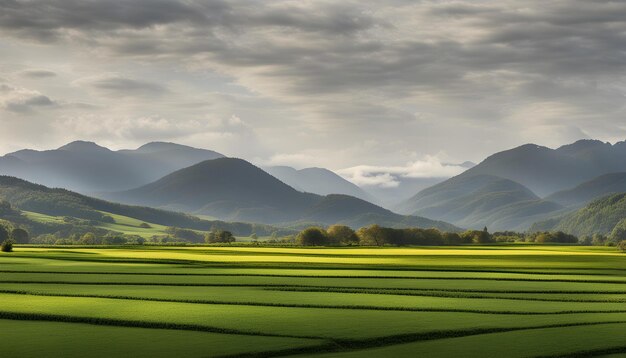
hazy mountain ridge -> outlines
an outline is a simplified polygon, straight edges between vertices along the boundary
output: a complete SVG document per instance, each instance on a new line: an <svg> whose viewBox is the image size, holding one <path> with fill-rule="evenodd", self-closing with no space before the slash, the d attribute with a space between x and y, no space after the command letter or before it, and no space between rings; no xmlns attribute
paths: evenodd
<svg viewBox="0 0 626 358"><path fill-rule="evenodd" d="M584 205L595 199L612 194L617 193L626 192L626 172L604 174L570 189L557 192L546 197L546 199L560 204L564 206L579 207Z"/></svg>
<svg viewBox="0 0 626 358"><path fill-rule="evenodd" d="M262 168L267 172L283 182L299 191L312 193L320 195L339 194L343 194L348 195L369 201L375 200L372 196L356 185L343 178L334 172L324 168L311 167L298 170L294 168L286 166L275 166Z"/></svg>
<svg viewBox="0 0 626 358"><path fill-rule="evenodd" d="M462 176L489 175L497 176L515 181L527 187L540 196L545 196L560 190L568 189L601 175L614 172L626 171L626 142L618 142L613 145L595 140L581 140L574 143L562 146L556 149L530 144L493 154L474 167L459 175Z"/></svg>
<svg viewBox="0 0 626 358"><path fill-rule="evenodd" d="M37 151L33 150L22 150L0 157L0 174L13 176L51 187L60 187L82 192L113 191L127 189L147 183L175 170L191 165L203 160L223 157L221 153L170 143L156 142L147 144L135 150L127 150L113 151L91 142L75 141L54 150Z"/></svg>
<svg viewBox="0 0 626 358"><path fill-rule="evenodd" d="M537 220L537 216L561 209L560 205L542 200L529 189L522 185L511 180L490 175L484 175L468 176L460 175L422 191L397 207L398 211L405 214L412 214L449 222L461 227L478 228L486 226L494 230L518 230L523 229Z"/></svg>
<svg viewBox="0 0 626 358"><path fill-rule="evenodd" d="M108 198L128 203L180 210L194 213L214 216L226 220L261 222L274 224L305 221L331 224L342 222L355 226L360 226L378 223L373 218L377 218L401 227L404 223L419 223L426 227L435 227L447 230L457 230L458 228L443 222L400 215L358 198L346 195L332 195L324 196L300 192L246 161L234 158L220 158L206 161L170 174L152 183L132 190L111 194Z"/></svg>

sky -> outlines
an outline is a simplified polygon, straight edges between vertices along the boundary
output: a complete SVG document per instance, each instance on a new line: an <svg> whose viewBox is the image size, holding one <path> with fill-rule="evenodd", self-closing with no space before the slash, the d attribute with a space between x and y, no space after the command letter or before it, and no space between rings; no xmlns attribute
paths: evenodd
<svg viewBox="0 0 626 358"><path fill-rule="evenodd" d="M451 176L463 169L448 163L478 162L493 153L529 142L554 147L588 137L613 142L626 139L625 101L626 79L626 2L593 0L549 1L421 1L417 0L343 1L49 0L43 1L0 0L0 153L26 148L49 149L77 139L90 140L114 149L133 148L150 141L169 141L210 149L262 165L322 166L367 185L385 185L385 171L412 177Z"/></svg>

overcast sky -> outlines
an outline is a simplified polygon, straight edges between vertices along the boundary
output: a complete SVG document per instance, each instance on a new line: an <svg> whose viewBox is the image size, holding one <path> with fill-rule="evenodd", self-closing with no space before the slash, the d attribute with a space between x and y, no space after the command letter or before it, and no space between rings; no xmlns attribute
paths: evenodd
<svg viewBox="0 0 626 358"><path fill-rule="evenodd" d="M172 141L210 149L263 164L329 167L350 176L350 167L374 171L379 166L414 176L451 175L457 170L441 163L482 160L488 154L529 142L555 147L584 137L612 141L626 139L624 110L626 85L626 2L620 1L347 1L48 0L44 1L0 0L0 153L23 148L53 148L75 139L92 140L112 148L134 147L149 141Z"/></svg>

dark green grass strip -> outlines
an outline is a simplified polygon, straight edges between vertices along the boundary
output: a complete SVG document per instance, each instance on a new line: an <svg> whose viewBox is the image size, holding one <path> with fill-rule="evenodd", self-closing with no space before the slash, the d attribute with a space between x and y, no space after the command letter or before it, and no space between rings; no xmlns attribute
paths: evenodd
<svg viewBox="0 0 626 358"><path fill-rule="evenodd" d="M590 275L622 275L626 273L626 269L616 268L565 267L549 268L542 268L534 266L527 266L515 265L514 268L508 266L494 267L485 269L475 266L461 266L457 268L433 267L428 267L405 265L404 266L385 264L368 265L351 263L317 263L287 262L280 264L273 262L239 262L235 264L177 259L154 259L132 258L90 257L61 257L53 255L29 255L21 254L15 257L24 258L45 259L66 261L89 262L107 262L133 264L169 264L189 268L229 268L290 269L315 270L325 269L340 270L366 270L389 271L468 272L515 273L545 275L563 274ZM579 271L594 271L613 272L616 274L606 273L566 272L566 270Z"/></svg>
<svg viewBox="0 0 626 358"><path fill-rule="evenodd" d="M93 282L85 281L41 281L19 280L1 280L0 284L24 284L77 285L132 286L159 286L182 287L236 287L265 288L279 290L298 290L305 291L309 289L332 292L335 290L362 290L401 291L432 291L474 293L539 294L545 293L550 294L626 294L626 290L620 291L556 290L547 291L533 290L492 290L470 289L451 289L429 288L410 288L394 287L390 288L382 287L344 286L325 286L303 285L267 284L248 284L226 283L182 283L138 282L105 282L97 281Z"/></svg>
<svg viewBox="0 0 626 358"><path fill-rule="evenodd" d="M563 324L544 325L540 326L520 327L492 328L481 328L462 330L433 331L429 332L403 334L364 339L334 339L331 344L325 344L317 346L286 349L273 351L257 352L235 355L225 355L220 358L232 358L236 357L249 358L260 358L320 353L334 353L384 347L394 345L442 339L457 338L477 335L529 330L599 325L608 324L617 324L626 323L625 321L609 321L605 322L591 322ZM570 357L570 355L562 356L550 356L550 358L565 357Z"/></svg>
<svg viewBox="0 0 626 358"><path fill-rule="evenodd" d="M317 346L296 348L289 349L233 355L223 357L244 357L255 358L281 356L310 353L328 353L373 348L412 342L469 336L475 335L527 330L567 327L600 325L605 324L623 324L625 321L584 322L523 327L480 328L461 330L449 330L402 334L361 339L330 339L313 336L299 336L274 334L250 331L245 331L216 327L192 324L184 324L130 320L90 317L69 316L50 314L28 313L20 313L0 311L0 319L30 321L44 321L70 323L79 323L95 325L143 328L152 329L165 329L239 335L323 340L327 342Z"/></svg>
<svg viewBox="0 0 626 358"><path fill-rule="evenodd" d="M622 310L568 310L544 312L514 311L480 310L448 308L426 307L379 306L369 305L331 305L309 304L298 304L244 301L237 302L233 301L207 300L199 300L156 298L119 295L105 295L83 294L57 293L50 293L15 290L0 290L0 293L52 297L93 298L124 300L145 301L177 303L240 306L271 307L296 308L323 309L354 310L392 311L409 312L431 312L454 313L492 314L499 315L556 315L579 314L614 313L626 313L626 309Z"/></svg>
<svg viewBox="0 0 626 358"><path fill-rule="evenodd" d="M458 294L461 292L429 291L422 291L411 289L405 289L408 291L418 291L416 292L395 292L383 289L375 289L371 290L363 289L348 289L344 290L340 289L308 288L265 288L265 290L292 292L346 293L353 294L365 294L386 295L403 296L430 297L480 299L492 299L503 300L526 301L557 302L570 302L574 303L578 302L589 303L626 303L626 298L622 299L581 299L559 298L523 297L505 296L494 296L474 294L470 293L466 294ZM545 292L541 292L540 294L545 294ZM596 294L595 292L589 294Z"/></svg>
<svg viewBox="0 0 626 358"><path fill-rule="evenodd" d="M604 356L614 354L626 353L626 346L621 346L619 347L614 347L604 348L589 350L579 351L570 353L551 355L535 356L535 358L582 358L591 357Z"/></svg>
<svg viewBox="0 0 626 358"><path fill-rule="evenodd" d="M157 273L151 272L147 273L131 272L82 272L72 271L68 272L62 271L28 271L0 270L0 273L19 274L57 274L80 275L107 275L156 276L190 276L213 277L259 277L282 278L313 278L336 279L387 279L410 280L430 280L495 281L536 282L551 282L574 283L626 284L626 280L622 281L618 280L587 280L565 279L544 279L522 278L481 277L443 277L421 276L403 276L349 275L304 275L282 274L265 274L243 273Z"/></svg>
<svg viewBox="0 0 626 358"><path fill-rule="evenodd" d="M127 320L96 317L85 317L38 313L21 313L5 311L0 311L0 319L30 321L43 321L73 323L80 323L96 325L158 329L164 329L193 331L236 335L259 336L290 338L323 339L323 338L311 336L300 336L277 334L232 329L202 325L194 324L189 324L132 320Z"/></svg>

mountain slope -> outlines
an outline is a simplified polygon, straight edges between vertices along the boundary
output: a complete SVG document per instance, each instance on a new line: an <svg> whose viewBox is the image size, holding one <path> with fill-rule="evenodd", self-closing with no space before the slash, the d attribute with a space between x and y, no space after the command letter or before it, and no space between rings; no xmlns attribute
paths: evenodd
<svg viewBox="0 0 626 358"><path fill-rule="evenodd" d="M530 229L534 231L547 230L558 230L575 235L592 235L596 233L603 234L610 234L613 228L626 218L626 193L620 193L597 199L586 206L580 209L565 215L560 218L536 223Z"/></svg>
<svg viewBox="0 0 626 358"><path fill-rule="evenodd" d="M132 190L111 194L109 198L129 203L177 210L214 216L226 220L230 220L288 224L294 222L312 222L324 224L333 224L338 222L355 223L367 225L376 223L380 220L397 225L409 226L418 222L424 226L445 229L458 229L448 224L421 218L413 218L399 215L363 200L345 195L336 195L322 196L298 191L255 166L241 159L231 158L221 158L203 162L170 174L150 184Z"/></svg>
<svg viewBox="0 0 626 358"><path fill-rule="evenodd" d="M205 160L224 156L212 151L193 148L170 143L149 143L135 150L112 151L91 142L77 141L63 146L55 150L38 151L32 150L23 150L8 154L0 158L0 174L13 176L48 186L55 187L62 187L77 191L84 192L116 191L131 188L151 182L170 172L196 163Z"/></svg>
<svg viewBox="0 0 626 358"><path fill-rule="evenodd" d="M264 167L264 170L273 176L290 186L300 191L312 193L320 195L339 194L344 194L359 198L370 202L373 198L359 187L343 178L330 170L323 168L308 168L297 170L291 167L285 166Z"/></svg>
<svg viewBox="0 0 626 358"><path fill-rule="evenodd" d="M620 142L613 145L593 140L583 140L555 149L529 144L495 154L487 158L481 163L461 174L461 176L492 175L512 180L522 184L541 196L547 195L557 191L567 189L603 174L614 172L626 171L626 142Z"/></svg>
<svg viewBox="0 0 626 358"><path fill-rule="evenodd" d="M17 209L53 216L65 216L101 222L108 222L107 213L119 215L165 226L172 226L206 231L213 228L229 230L238 235L249 235L254 232L260 235L268 235L275 231L287 231L272 226L243 223L230 223L214 220L203 220L191 215L145 207L132 206L115 203L86 196L63 189L53 189L12 177L0 176L0 199L8 202Z"/></svg>
<svg viewBox="0 0 626 358"><path fill-rule="evenodd" d="M455 177L420 192L397 207L398 211L402 213L416 215L449 222L459 226L471 228L480 228L486 226L493 230L505 230L522 229L536 221L538 216L562 209L560 205L542 200L526 187L513 181L495 176L489 175L482 175L470 176L460 175Z"/></svg>
<svg viewBox="0 0 626 358"><path fill-rule="evenodd" d="M610 194L626 192L626 172L613 173L602 175L591 180L583 183L571 189L560 191L546 197L546 199L560 204L564 206L579 207L595 199L606 196Z"/></svg>

